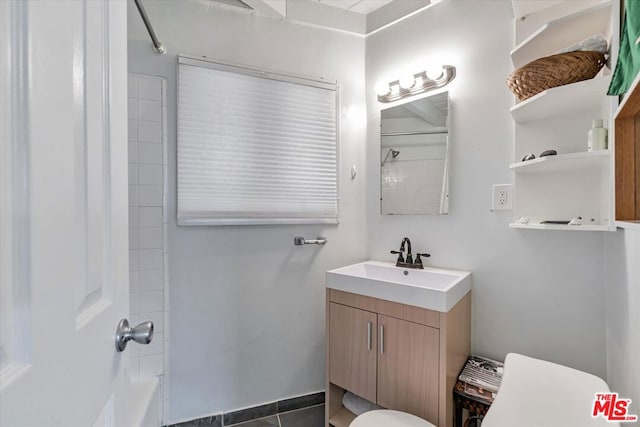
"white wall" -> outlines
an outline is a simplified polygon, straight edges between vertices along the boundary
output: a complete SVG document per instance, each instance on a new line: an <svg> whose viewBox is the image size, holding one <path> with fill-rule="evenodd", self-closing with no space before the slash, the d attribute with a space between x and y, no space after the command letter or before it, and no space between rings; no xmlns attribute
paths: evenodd
<svg viewBox="0 0 640 427"><path fill-rule="evenodd" d="M171 319L170 324L170 410L165 422L185 420L317 391L324 389L324 272L328 269L366 259L365 175L364 54L364 38L266 18L223 7L207 7L205 2L165 0L144 2L161 42L167 46L168 54L162 56L151 53L149 40L133 4L129 2L129 71L167 77L169 177L168 210L170 217L168 232ZM175 227L176 77L176 53L200 55L253 66L336 80L341 85L340 184L340 226ZM293 247L293 238L296 234L310 238L325 235L329 242L323 247ZM360 173L355 181L350 180L349 169L354 163Z"/></svg>
<svg viewBox="0 0 640 427"><path fill-rule="evenodd" d="M640 416L640 346L640 230L627 229L607 236L607 380L612 390L617 391L621 397L633 399L629 412Z"/></svg>
<svg viewBox="0 0 640 427"><path fill-rule="evenodd" d="M513 181L508 167L514 160L514 128L509 112L513 99L504 82L513 69L508 56L513 43L513 17L509 1L448 0L367 38L366 51L368 126L367 162L369 173L367 188L367 212L369 236L369 256L374 259L393 260L388 250L397 249L403 236L411 237L414 250L432 253L429 264L470 270L473 274L473 314L472 351L501 359L509 352L518 352L575 367L604 377L606 369L605 354L605 287L604 234L592 232L553 232L508 229L511 211L490 213L491 185ZM374 89L379 80L392 81L404 71L417 71L429 61L457 66L457 77L448 87L451 99L450 136L452 156L450 191L450 214L442 216L380 216L379 211L379 116L382 105L377 102Z"/></svg>

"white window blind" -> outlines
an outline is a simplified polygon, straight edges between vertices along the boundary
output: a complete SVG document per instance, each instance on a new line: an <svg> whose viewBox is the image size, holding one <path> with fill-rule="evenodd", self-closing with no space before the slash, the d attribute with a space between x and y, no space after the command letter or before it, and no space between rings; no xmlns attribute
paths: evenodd
<svg viewBox="0 0 640 427"><path fill-rule="evenodd" d="M336 223L338 219L337 160L337 85L180 57L179 62L177 151L178 159L178 224L185 225Z"/></svg>

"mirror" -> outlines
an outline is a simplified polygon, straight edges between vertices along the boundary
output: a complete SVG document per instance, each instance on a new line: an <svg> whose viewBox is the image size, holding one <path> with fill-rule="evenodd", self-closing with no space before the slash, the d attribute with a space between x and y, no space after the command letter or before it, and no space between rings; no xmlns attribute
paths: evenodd
<svg viewBox="0 0 640 427"><path fill-rule="evenodd" d="M381 213L390 215L405 214L448 214L448 173L449 165L448 146L449 100L448 91L389 108L381 111L381 140L380 154L381 176Z"/></svg>

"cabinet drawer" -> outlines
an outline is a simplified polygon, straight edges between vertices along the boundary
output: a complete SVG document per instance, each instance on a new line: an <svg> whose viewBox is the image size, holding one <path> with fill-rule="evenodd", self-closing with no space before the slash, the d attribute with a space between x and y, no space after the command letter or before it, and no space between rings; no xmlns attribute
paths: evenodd
<svg viewBox="0 0 640 427"><path fill-rule="evenodd" d="M409 321L434 328L439 328L440 324L440 313L435 311L393 302L378 299L366 296L330 289L326 289L329 293L329 301L344 305Z"/></svg>

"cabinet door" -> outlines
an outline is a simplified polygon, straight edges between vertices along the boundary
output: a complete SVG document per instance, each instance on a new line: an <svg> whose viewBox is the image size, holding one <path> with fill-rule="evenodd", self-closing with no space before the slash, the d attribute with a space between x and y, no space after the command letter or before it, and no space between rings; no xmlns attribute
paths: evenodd
<svg viewBox="0 0 640 427"><path fill-rule="evenodd" d="M379 314L378 318L379 324L378 386L377 403L381 406L414 414L438 425L439 340L439 330L426 326L385 316Z"/></svg>
<svg viewBox="0 0 640 427"><path fill-rule="evenodd" d="M377 342L376 335L377 314L370 312L330 302L329 341L329 381L362 397L373 402L376 402L376 346Z"/></svg>

